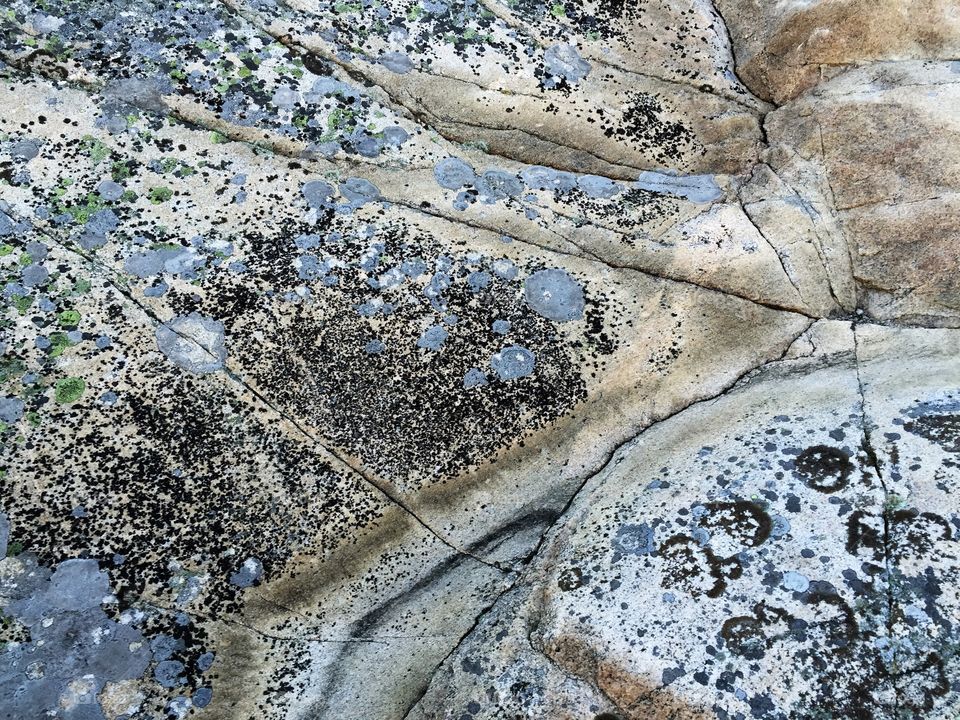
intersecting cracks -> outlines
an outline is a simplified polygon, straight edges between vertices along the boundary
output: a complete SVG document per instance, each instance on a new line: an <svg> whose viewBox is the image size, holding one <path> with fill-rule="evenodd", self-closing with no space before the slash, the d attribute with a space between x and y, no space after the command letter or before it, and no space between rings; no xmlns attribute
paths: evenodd
<svg viewBox="0 0 960 720"><path fill-rule="evenodd" d="M587 679L572 673L565 667L550 655L548 651L535 641L533 636L537 629L536 621L528 630L525 636L527 647L568 679L578 683L584 683L588 685L594 690L614 708L623 709L603 688L598 676L599 672L599 655L594 649L590 649L592 656L594 672L592 678Z"/></svg>
<svg viewBox="0 0 960 720"><path fill-rule="evenodd" d="M298 55L312 55L335 64L354 80L368 86L373 86L382 93L394 109L428 127L449 142L457 143L458 139L444 132L444 126L459 126L501 133L516 133L558 147L563 147L589 156L595 160L609 166L607 173L614 169L623 169L619 178L624 179L649 168L622 163L621 158L609 158L585 147L563 145L554 138L528 128L512 127L489 123L483 123L463 117L445 118L431 111L402 87L389 88L376 82L361 68L344 60L335 53L316 46L312 43L308 48L301 39L297 39L286 33L279 33L264 22L260 16L243 8L237 0L217 0L220 4L238 14L253 25L260 32L270 37ZM470 79L430 70L417 72L425 75L472 87L484 92L507 95L501 91ZM547 98L535 94L511 91L508 97L521 97L545 103ZM690 89L688 85L650 76L655 79ZM633 72L621 68L625 72Z"/></svg>
<svg viewBox="0 0 960 720"><path fill-rule="evenodd" d="M751 96L756 98L748 84L742 80L737 69L739 64L736 57L735 46L729 29L729 25L724 17L716 0L707 0L717 19L718 30L717 32L724 42L730 56L730 70L737 79L741 86L751 92ZM763 121L767 113L762 114L760 121L761 130L764 134L763 141L766 146L766 140L765 131L763 127Z"/></svg>
<svg viewBox="0 0 960 720"><path fill-rule="evenodd" d="M816 239L816 243L811 243L817 254L818 259L823 270L827 288L831 298L839 309L845 306L836 294L829 267L824 251L822 238L819 231L817 221L819 214L798 192L780 179L793 193L810 219ZM781 268L803 303L808 304L803 291L794 279L793 275L787 267L785 257L789 258L789 254L784 251L770 240L755 220L750 208L756 203L746 203L742 200L742 186L736 193L745 217L774 252L778 258ZM749 179L752 180L757 168L761 166L767 167L775 176L780 177L767 163L758 163L754 168Z"/></svg>
<svg viewBox="0 0 960 720"><path fill-rule="evenodd" d="M469 627L462 633L457 641L443 657L435 664L428 677L424 680L423 685L419 693L411 702L402 716L401 720L406 720L425 696L433 679L439 671L480 624L486 615L492 611L502 597L514 587L517 581L516 576L507 587L499 593L478 613Z"/></svg>
<svg viewBox="0 0 960 720"><path fill-rule="evenodd" d="M434 114L438 122L454 125L460 125L485 131L500 133L513 133L528 137L551 146L575 151L608 166L606 172L622 168L623 172L615 177L622 180L635 178L635 174L660 167L655 163L648 165L633 165L625 162L624 158L618 157L615 148L612 157L606 157L598 152L581 146L571 144L565 145L560 143L553 137L535 131L529 127L509 126L491 122L483 123L475 119L471 120L464 117L452 118L444 118ZM452 81L476 85L459 78L434 73L432 74ZM520 93L514 93L523 97L530 97L539 101L544 100L535 96L525 96ZM477 85L486 91L493 92L488 89Z"/></svg>
<svg viewBox="0 0 960 720"><path fill-rule="evenodd" d="M764 166L783 183L800 205L804 212L810 219L816 242L812 244L825 271L828 288L832 299L842 308L848 308L837 296L826 255L821 227L823 219L821 212L767 162L760 162L757 166ZM826 168L820 174L830 194L830 204L828 208L833 208L832 218L838 225L838 232L842 232L840 221L836 216L836 202ZM841 241L851 269L855 266L852 249L845 236ZM801 161L806 162L795 148L791 148L792 155Z"/></svg>
<svg viewBox="0 0 960 720"><path fill-rule="evenodd" d="M806 309L753 298L725 289L700 284L678 275L657 271L631 263L617 263L596 254L576 243L568 237L562 238L564 242L576 248L577 252L563 250L551 245L537 243L530 239L517 237L515 241L559 255L571 257L600 264L610 269L622 271L628 273L634 272L642 275L695 288L702 291L711 292L745 301L768 309L797 314L813 319L819 319L814 315L810 314ZM396 200L392 201L422 214L490 232L495 228L461 218L453 218L417 204Z"/></svg>
<svg viewBox="0 0 960 720"><path fill-rule="evenodd" d="M609 174L604 177L621 180L632 180L636 174L648 168L627 164L606 158L588 149L572 145L562 145L549 136L535 132L529 128L488 123L462 118L445 117L431 110L427 106L418 104L420 99L412 95L408 89L399 87L397 93L407 98L406 102L398 96L391 96L394 101L400 105L424 125L432 129L450 143L459 143L457 139L444 134L440 129L450 126L462 126L497 133L514 133L559 148L563 148L581 153L607 166L606 172L618 171L616 175ZM469 81L439 73L428 73L432 76L445 78L453 82L466 83L488 91L485 87ZM520 162L515 158L485 150L484 155L501 158L512 163ZM540 165L559 171L570 171L569 167L563 168L550 165L546 158L541 158Z"/></svg>
<svg viewBox="0 0 960 720"><path fill-rule="evenodd" d="M551 245L538 243L528 238L516 238L518 242L546 251L583 260L595 262L612 269L637 272L648 276L730 296L774 310L796 313L812 317L805 309L763 300L709 285L702 285L676 274L655 271L633 263L618 263L608 260L550 229L550 233L556 236L564 243L576 247L576 253ZM279 140L275 143L267 139L251 143L250 139L227 123L210 124L203 118L196 115L186 115L183 111L170 108L170 116L196 127L220 132L233 141L265 145L278 155L304 160L300 154L294 154ZM478 229L496 232L498 228L469 221L428 209L422 205L397 197L388 197L388 190L385 199L416 212ZM84 80L77 80L69 84L77 89L89 93L98 92L99 86ZM397 493L378 481L379 489L393 499L397 498ZM346 162L359 173L363 175L362 163L350 163ZM344 461L359 472L356 462ZM25 71L34 72L28 68L20 68ZM599 227L593 223L587 222L592 227Z"/></svg>
<svg viewBox="0 0 960 720"><path fill-rule="evenodd" d="M796 292L801 301L805 303L807 302L801 289L794 279L793 275L787 267L784 255L781 251L766 235L754 219L748 204L744 203L738 190L738 197L744 216L753 227L761 238L767 243L778 259L781 269Z"/></svg>
<svg viewBox="0 0 960 720"><path fill-rule="evenodd" d="M584 147L560 145L556 139L528 128L509 127L493 123L484 123L462 117L444 117L419 104L409 91L392 89L376 85L389 99L394 109L426 126L451 143L459 143L458 139L444 129L450 126L458 126L494 132L519 134L556 147L565 147L588 156L613 168L623 168L621 180L647 168L630 165L605 157ZM267 27L259 24L258 29L299 54L319 54L315 48L308 48L286 35L277 35ZM336 63L355 80L366 84L374 82L363 70L342 60L331 54L323 53L322 57ZM422 74L477 88L485 92L499 92L476 82L430 70ZM545 98L522 93L513 93L514 96L524 97L540 102ZM505 159L516 162L512 158Z"/></svg>

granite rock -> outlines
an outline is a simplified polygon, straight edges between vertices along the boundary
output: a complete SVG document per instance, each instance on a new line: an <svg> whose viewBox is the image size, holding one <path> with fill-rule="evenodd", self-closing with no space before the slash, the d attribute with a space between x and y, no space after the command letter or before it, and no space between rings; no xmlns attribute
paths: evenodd
<svg viewBox="0 0 960 720"><path fill-rule="evenodd" d="M0 718L384 718L948 718L956 714L958 525L958 213L956 15L946 3L651 1L626 3L473 0L85 2L16 0L0 11L0 691Z"/></svg>

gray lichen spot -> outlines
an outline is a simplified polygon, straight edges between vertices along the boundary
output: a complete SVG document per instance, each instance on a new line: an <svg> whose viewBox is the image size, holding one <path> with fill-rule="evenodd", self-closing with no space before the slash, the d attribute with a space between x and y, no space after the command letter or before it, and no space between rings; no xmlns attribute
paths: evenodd
<svg viewBox="0 0 960 720"><path fill-rule="evenodd" d="M215 660L215 655L211 652L205 652L196 659L196 666L201 672L205 672L211 668Z"/></svg>
<svg viewBox="0 0 960 720"><path fill-rule="evenodd" d="M5 397L0 399L0 421L7 423L13 423L18 421L23 415L25 406L23 401L15 397Z"/></svg>
<svg viewBox="0 0 960 720"><path fill-rule="evenodd" d="M514 263L508 259L504 258L495 260L491 263L491 269L498 277L509 281L517 277L519 271Z"/></svg>
<svg viewBox="0 0 960 720"><path fill-rule="evenodd" d="M208 687L201 687L195 691L192 697L193 705L200 708L204 708L211 702L213 695L212 689Z"/></svg>
<svg viewBox="0 0 960 720"><path fill-rule="evenodd" d="M622 186L618 183L608 178L595 175L583 175L578 178L577 185L584 193L593 198L608 199L618 194L622 191Z"/></svg>
<svg viewBox="0 0 960 720"><path fill-rule="evenodd" d="M565 271L558 268L536 271L526 281L524 285L525 300L529 307L542 316L557 322L566 322L582 318L585 304L583 291L579 283Z"/></svg>
<svg viewBox="0 0 960 720"><path fill-rule="evenodd" d="M387 126L382 132L384 141L386 144L392 147L399 147L409 139L409 134L406 130L399 126Z"/></svg>
<svg viewBox="0 0 960 720"><path fill-rule="evenodd" d="M409 57L403 53L394 51L383 54L379 59L380 63L389 70L398 74L405 74L413 69L413 63Z"/></svg>
<svg viewBox="0 0 960 720"><path fill-rule="evenodd" d="M106 683L141 677L149 665L150 655L141 632L132 626L115 622L100 607L110 593L109 579L94 560L78 559L63 561L52 575L28 556L26 560L7 567L5 575L14 582L5 584L4 593L11 602L4 607L4 614L29 629L29 642L8 645L0 672L0 693L4 718L44 717L104 718L95 699Z"/></svg>
<svg viewBox="0 0 960 720"><path fill-rule="evenodd" d="M484 386L488 384L488 380L486 374L480 369L475 367L469 369L465 374L463 380L463 387L466 389L470 389L476 387Z"/></svg>
<svg viewBox="0 0 960 720"><path fill-rule="evenodd" d="M646 171L641 173L635 185L640 189L657 193L681 197L696 203L707 203L719 199L723 194L713 175L706 174L682 176L652 171Z"/></svg>
<svg viewBox="0 0 960 720"><path fill-rule="evenodd" d="M491 275L484 271L472 271L467 278L467 282L473 291L478 292L489 286L492 279Z"/></svg>
<svg viewBox="0 0 960 720"><path fill-rule="evenodd" d="M561 193L567 193L573 190L577 185L577 178L573 173L555 170L547 167L534 165L526 168L521 172L521 177L528 188L535 190L551 190Z"/></svg>
<svg viewBox="0 0 960 720"><path fill-rule="evenodd" d="M14 158L25 161L33 160L39 153L39 148L37 142L28 139L24 139L13 143L9 148L8 151Z"/></svg>
<svg viewBox="0 0 960 720"><path fill-rule="evenodd" d="M295 107L300 99L300 94L291 88L285 86L281 86L276 89L271 99L271 103L276 106L285 109L291 109Z"/></svg>
<svg viewBox="0 0 960 720"><path fill-rule="evenodd" d="M263 567L261 562L258 558L252 557L248 557L236 572L232 573L229 579L231 584L243 588L250 587L261 579L263 572Z"/></svg>
<svg viewBox="0 0 960 720"><path fill-rule="evenodd" d="M357 207L371 201L377 200L380 196L380 191L375 185L366 179L355 177L351 177L344 181L339 187L340 193L350 204Z"/></svg>
<svg viewBox="0 0 960 720"><path fill-rule="evenodd" d="M154 677L160 685L166 688L171 688L176 686L185 682L184 672L185 668L184 664L175 660L164 660L158 663L154 671Z"/></svg>
<svg viewBox="0 0 960 720"><path fill-rule="evenodd" d="M519 196L523 191L523 184L515 175L501 170L487 169L476 182L475 186L480 195L489 201L495 201Z"/></svg>
<svg viewBox="0 0 960 720"><path fill-rule="evenodd" d="M48 254L48 247L42 243L38 242L30 242L26 244L25 249L27 253L35 262L39 262L45 259Z"/></svg>
<svg viewBox="0 0 960 720"><path fill-rule="evenodd" d="M333 197L334 191L333 187L329 184L321 180L312 180L303 184L301 188L301 192L306 201L308 206L312 208L320 208L328 206L331 198Z"/></svg>
<svg viewBox="0 0 960 720"><path fill-rule="evenodd" d="M437 183L447 189L457 190L463 187L472 185L476 180L475 170L467 163L459 158L449 157L441 160L435 165L434 174Z"/></svg>
<svg viewBox="0 0 960 720"><path fill-rule="evenodd" d="M518 345L512 345L506 347L491 357L490 363L492 367L502 381L507 381L530 375L534 372L535 356L529 349Z"/></svg>
<svg viewBox="0 0 960 720"><path fill-rule="evenodd" d="M165 113L167 108L154 81L134 78L125 78L112 81L104 88L104 95L109 98L117 99L139 108L158 113Z"/></svg>
<svg viewBox="0 0 960 720"><path fill-rule="evenodd" d="M0 511L0 559L6 557L8 548L10 526L9 519L3 511Z"/></svg>
<svg viewBox="0 0 960 720"><path fill-rule="evenodd" d="M561 78L572 84L579 83L589 72L592 66L580 56L577 50L573 45L566 43L560 43L547 48L544 54L544 60L547 72L555 78ZM556 83L550 82L547 86L551 87Z"/></svg>
<svg viewBox="0 0 960 720"><path fill-rule="evenodd" d="M97 187L97 191L101 198L110 202L118 200L122 196L124 191L121 185L111 180L103 180Z"/></svg>
<svg viewBox="0 0 960 720"><path fill-rule="evenodd" d="M613 545L617 555L629 555L644 556L653 554L656 549L654 530L646 523L639 524L628 524L621 527L618 531L613 541Z"/></svg>
<svg viewBox="0 0 960 720"><path fill-rule="evenodd" d="M12 220L4 213L0 212L0 236L4 236L13 234L15 226Z"/></svg>
<svg viewBox="0 0 960 720"><path fill-rule="evenodd" d="M449 335L448 331L439 325L433 325L425 330L416 343L418 347L434 351L439 350Z"/></svg>
<svg viewBox="0 0 960 720"><path fill-rule="evenodd" d="M162 249L149 250L131 255L125 260L124 267L125 271L140 278L144 279L156 276L167 270L173 270L183 265L183 261L191 258L195 255L190 250L183 248L164 248Z"/></svg>
<svg viewBox="0 0 960 720"><path fill-rule="evenodd" d="M49 272L41 265L35 263L25 267L21 272L21 278L23 285L27 288L31 288L40 287L46 284L49 278Z"/></svg>
<svg viewBox="0 0 960 720"><path fill-rule="evenodd" d="M183 369L199 374L214 372L222 368L227 356L224 340L225 329L222 323L210 317L194 312L188 315L175 318L157 328L156 337L158 346L167 358Z"/></svg>
<svg viewBox="0 0 960 720"><path fill-rule="evenodd" d="M382 353L386 349L384 343L379 340L376 339L369 341L365 344L364 349L365 353L374 355Z"/></svg>
<svg viewBox="0 0 960 720"><path fill-rule="evenodd" d="M809 588L810 582L806 576L794 571L788 571L783 573L782 584L785 589L797 592L806 592Z"/></svg>

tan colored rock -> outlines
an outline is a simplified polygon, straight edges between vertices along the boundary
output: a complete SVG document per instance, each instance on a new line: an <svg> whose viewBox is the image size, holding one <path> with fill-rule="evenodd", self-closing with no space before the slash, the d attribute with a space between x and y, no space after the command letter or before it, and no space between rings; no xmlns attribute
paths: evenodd
<svg viewBox="0 0 960 720"><path fill-rule="evenodd" d="M305 168L286 168L238 149L233 165L172 178L149 173L124 179L124 188L134 193L130 230L111 233L94 252L154 315L180 332L191 327L178 305L187 298L194 311L225 326L225 364L261 397L392 497L401 498L458 547L507 562L523 556L584 475L598 469L616 444L695 397L717 393L756 363L776 357L811 321L773 308L802 305L775 256L736 204L716 204L663 234L658 247L664 275L691 278L678 282L549 250L398 204L386 208L373 201L324 218L304 200L303 188L318 177ZM529 306L525 283L543 267L566 276L584 292L587 304L568 321L552 322ZM534 356L533 384L498 381L494 357L509 346L520 346ZM76 181L59 196L64 203L79 202L98 187L106 169L81 155L70 169ZM180 145L197 150L179 155L187 167L203 167L204 137L177 127L157 132L157 146ZM451 269L455 295L446 307L429 307L430 279L444 257ZM172 250L130 241L144 213L160 224ZM720 276L771 301L771 308L707 287ZM197 273L193 268L218 247L229 248L232 262L244 264L241 273L225 262ZM51 119L47 145L85 142L83 136ZM426 263L420 278L390 280L391 267L405 261ZM238 203L225 191L236 173L244 174L244 195L271 201ZM129 156L125 141L101 134L104 148L115 148L112 163ZM30 166L50 177L56 153L44 151ZM372 273L359 266L370 253L393 258ZM151 194L161 182L176 183L177 193L159 203ZM162 151L141 147L136 155L147 164L164 163ZM421 343L431 326L445 337L435 351ZM471 370L492 386L463 387ZM485 276L489 287L470 289L473 270ZM687 251L700 254L701 264L681 259ZM397 311L382 314L376 302L387 303ZM24 215L34 198L21 193ZM190 240L203 233L208 250ZM510 324L504 332L492 328L497 320ZM332 286L324 279L329 271L340 278ZM498 536L504 526L515 528L507 537ZM385 286L372 290L368 276ZM53 225L49 231L68 241Z"/></svg>
<svg viewBox="0 0 960 720"><path fill-rule="evenodd" d="M960 322L960 297L954 270L960 239L957 235L957 194L960 189L960 156L955 152L960 138L960 77L951 63L897 63L875 65L846 73L822 85L813 92L769 115L766 123L771 146L769 161L775 171L814 207L831 206L841 233L849 245L860 308L875 318L917 324L955 326ZM820 217L831 212L818 210Z"/></svg>
<svg viewBox="0 0 960 720"><path fill-rule="evenodd" d="M803 303L815 314L822 317L851 312L857 305L857 292L852 272L850 251L841 226L834 213L828 189L817 178L794 187L789 186L768 164L759 164L739 194L745 214L776 253L789 280Z"/></svg>
<svg viewBox="0 0 960 720"><path fill-rule="evenodd" d="M108 683L98 696L98 700L105 716L110 720L115 720L120 717L129 716L138 712L145 698L144 694L139 690L139 683L135 680L127 680L114 683Z"/></svg>
<svg viewBox="0 0 960 720"><path fill-rule="evenodd" d="M739 77L757 96L778 104L785 103L846 67L879 61L955 59L960 53L960 15L951 0L782 0L776 2L717 0L716 5L723 15L732 39Z"/></svg>
<svg viewBox="0 0 960 720"><path fill-rule="evenodd" d="M161 607L182 605L208 637L219 670L208 712L225 718L252 711L277 686L292 681L271 712L398 717L419 695L432 671L509 581L507 571L527 556L586 475L600 467L617 443L692 400L719 392L756 364L781 354L810 319L717 291L563 254L401 205L348 195L367 188L340 175L327 176L340 210L328 217L303 188L331 166L291 167L289 158L259 156L241 146L224 166L208 162L209 133L140 119L131 131L112 135L95 127L96 109L74 91L26 83L8 129L17 133L15 118L45 112L45 125L30 136L37 155L10 159L17 175L5 194L4 219L43 240L49 260L33 261L22 238L5 261L12 274L41 264L60 275L48 292L81 315L86 333L96 338L110 308L127 331L106 354L85 355L88 338L56 359L53 372L82 378L91 400L109 389L119 397L117 410L84 401L43 419L32 452L17 458L10 479L28 507L12 516L16 532L55 486L71 490L51 507L46 540L68 555L89 548L131 556L113 575L123 578L153 567L140 598ZM132 463L159 468L159 495L151 500L136 482L117 497L101 484L112 472L147 479ZM576 288L583 298L566 307L527 287L544 270ZM366 316L358 310L376 289L365 280L383 277L384 295L399 311ZM431 306L427 281L449 263L453 291L440 308ZM534 366L515 377L496 368L515 345L534 355ZM429 271L392 287L388 272L394 263L421 258ZM685 228L701 245L716 244L710 212ZM377 237L390 244L377 252L390 258L375 274L359 266ZM306 258L330 256L341 281L328 287ZM88 532L63 537L75 505L92 514ZM17 348L29 347L36 332L29 316L16 314ZM184 708L187 700L152 688L146 706ZM68 299L80 272L91 275L97 291L88 298ZM718 226L743 222L733 205L717 205ZM437 351L425 332L455 314ZM144 533L125 537L133 512L153 519ZM379 338L391 354L390 371L366 346ZM464 388L467 372L476 367L488 385ZM29 352L30 362L46 368L39 347ZM385 663L375 682L365 671L374 663ZM190 509L176 510L181 497L195 500ZM53 103L66 97L71 119ZM492 330L494 320L509 321L510 329ZM59 461L73 444L82 449Z"/></svg>
<svg viewBox="0 0 960 720"><path fill-rule="evenodd" d="M361 2L23 2L16 0L0 14L0 477L0 689L20 717L38 713L246 719L686 718L851 716L948 718L955 714L957 579L955 332L870 326L960 324L956 273L958 82L953 8L928 2L866 9L854 2L779 2L763 7L691 0L634 3L424 0ZM741 85L737 73L764 98L793 101L775 111Z"/></svg>
<svg viewBox="0 0 960 720"><path fill-rule="evenodd" d="M399 0L378 7L342 6L340 10L294 2L282 8L260 7L254 12L268 33L339 64L379 87L397 104L446 138L462 143L478 144L487 152L523 162L632 180L639 171L669 168L686 173L743 171L754 161L759 144L758 112L752 99L742 100L719 61L725 50L714 26L715 19L702 9L652 8L650 22L670 21L669 35L695 36L702 47L686 52L661 38L660 47L645 59L643 76L619 66L614 52L601 53L611 61L592 67L569 42L548 45L539 22L535 29L515 15L505 19L481 6L466 5L453 27L446 13L425 11L421 5ZM381 7L388 17L407 17L405 30L391 33L376 20ZM602 21L625 38L631 31L631 19L614 17ZM355 22L377 28L372 32L357 32ZM723 85L728 97L713 92L713 84ZM342 47L346 36L357 40L347 51ZM698 35L690 24L694 16L702 28ZM648 9L635 10L638 25ZM239 10L250 10L247 4L233 3ZM577 12L590 12L590 8L577 4ZM357 16L345 24L342 15ZM609 47L592 41L596 50ZM685 67L700 62L698 71ZM601 6L595 12L610 14ZM434 42L439 31L443 42Z"/></svg>

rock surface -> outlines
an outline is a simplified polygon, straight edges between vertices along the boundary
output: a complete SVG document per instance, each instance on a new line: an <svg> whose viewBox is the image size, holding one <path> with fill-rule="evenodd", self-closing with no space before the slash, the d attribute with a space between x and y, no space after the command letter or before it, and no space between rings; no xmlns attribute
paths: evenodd
<svg viewBox="0 0 960 720"><path fill-rule="evenodd" d="M960 155L960 20L950 3L783 2L770 4L655 0L636 4L571 1L178 2L14 2L0 10L0 468L0 717L131 720L162 718L694 718L953 717L959 710L958 482L960 444Z"/></svg>

